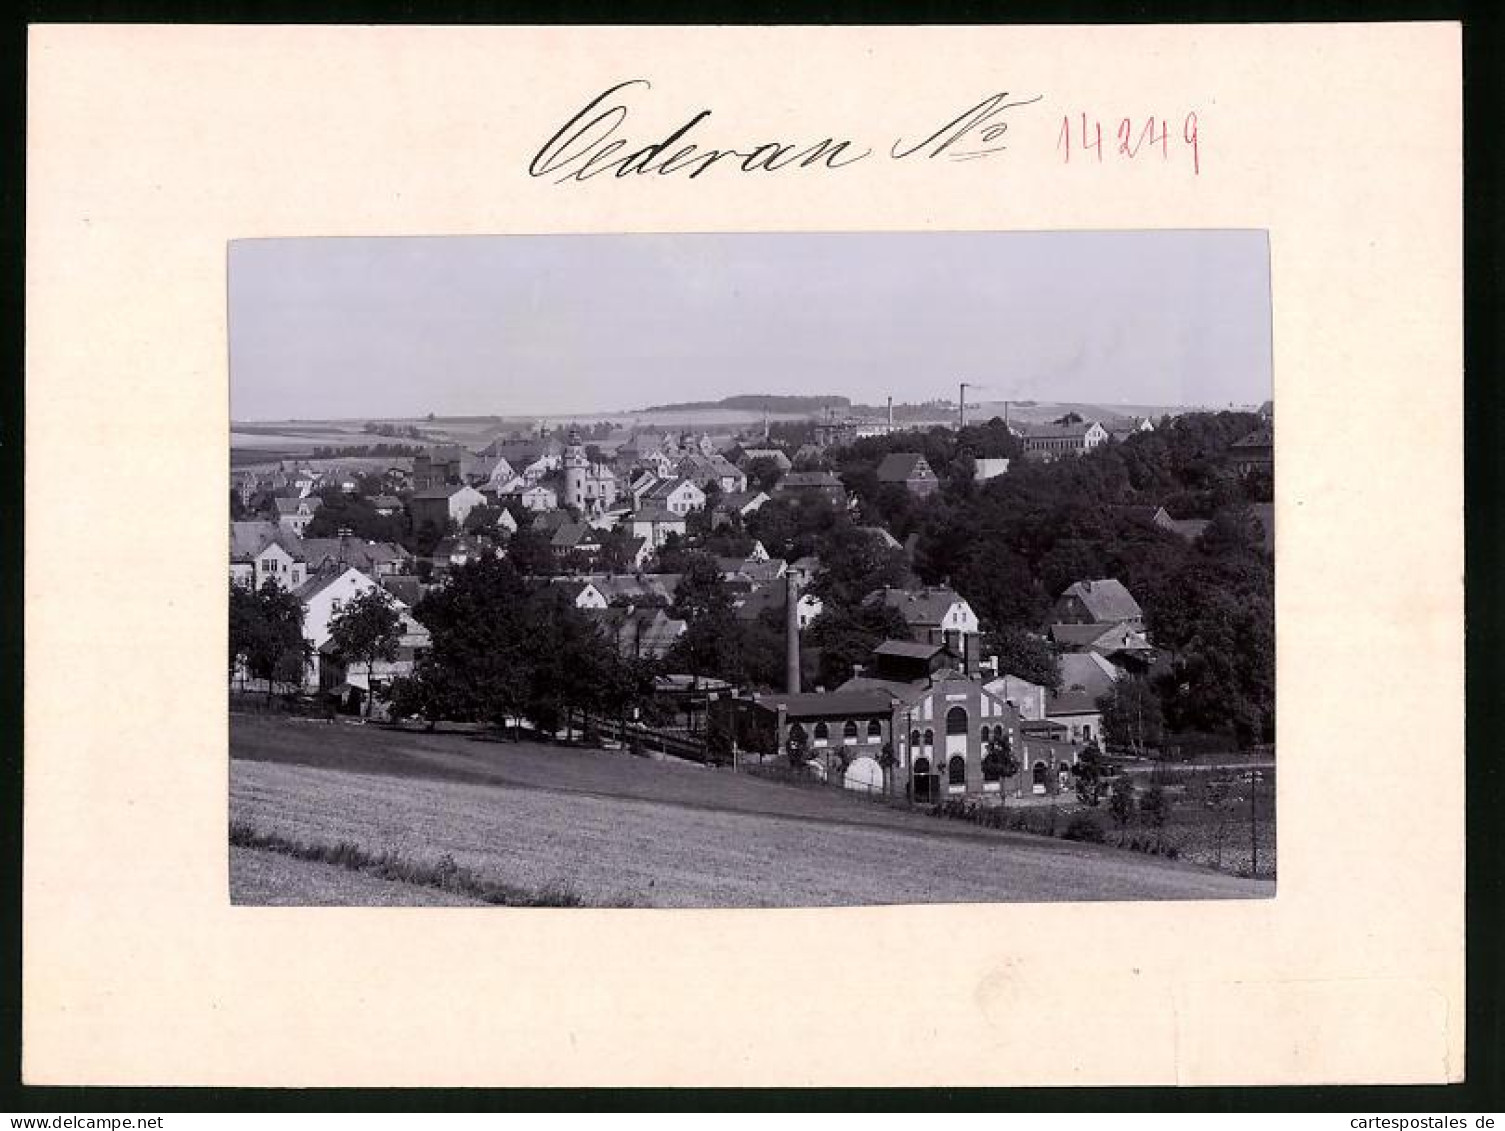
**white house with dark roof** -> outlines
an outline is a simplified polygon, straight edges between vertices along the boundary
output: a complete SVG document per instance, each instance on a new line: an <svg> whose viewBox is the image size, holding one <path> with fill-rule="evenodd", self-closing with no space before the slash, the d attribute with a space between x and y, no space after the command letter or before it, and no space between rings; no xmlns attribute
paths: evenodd
<svg viewBox="0 0 1505 1131"><path fill-rule="evenodd" d="M914 640L924 643L942 643L980 634L979 620L968 602L953 589L945 586L929 586L918 589L884 588L869 594L864 600L865 604L881 603L897 611L904 619Z"/></svg>
<svg viewBox="0 0 1505 1131"><path fill-rule="evenodd" d="M354 598L381 588L369 576L352 567L339 572L311 578L293 592L304 606L303 634L316 654L331 640L330 624L335 615ZM305 677L306 688L311 689L318 686L318 668L316 659L309 662ZM388 594L398 612L410 620L407 606Z"/></svg>
<svg viewBox="0 0 1505 1131"><path fill-rule="evenodd" d="M704 507L706 500L705 492L692 481L681 478L657 480L636 494L637 507L641 509L660 507L681 517Z"/></svg>
<svg viewBox="0 0 1505 1131"><path fill-rule="evenodd" d="M608 608L609 600L590 579L564 578L552 578L549 584L562 589L569 595L575 607L582 610L598 610Z"/></svg>
<svg viewBox="0 0 1505 1131"><path fill-rule="evenodd" d="M281 528L279 524L266 521L233 521L230 525L230 577L237 583L259 588L269 579L290 592L302 585L308 576L308 569L301 541Z"/></svg>

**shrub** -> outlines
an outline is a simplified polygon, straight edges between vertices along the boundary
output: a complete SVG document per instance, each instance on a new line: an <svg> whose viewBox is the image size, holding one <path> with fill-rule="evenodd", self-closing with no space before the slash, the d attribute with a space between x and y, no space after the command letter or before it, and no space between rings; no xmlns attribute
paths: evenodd
<svg viewBox="0 0 1505 1131"><path fill-rule="evenodd" d="M1105 833L1101 824L1093 817L1083 814L1079 814L1071 819L1062 835L1066 840L1094 843L1103 843L1105 839Z"/></svg>

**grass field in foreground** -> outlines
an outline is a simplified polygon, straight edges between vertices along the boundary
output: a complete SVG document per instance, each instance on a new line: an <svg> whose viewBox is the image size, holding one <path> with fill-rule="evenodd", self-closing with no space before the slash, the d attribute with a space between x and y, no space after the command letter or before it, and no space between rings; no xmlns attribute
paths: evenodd
<svg viewBox="0 0 1505 1131"><path fill-rule="evenodd" d="M588 904L702 907L791 906L937 902L1233 898L1271 895L1275 887L1168 861L1111 849L978 829L844 797L837 791L809 790L696 767L654 764L623 754L520 744L479 743L460 738L235 716L232 720L231 818L267 833L325 845L347 840L374 853L392 851L415 860L435 861L445 855L491 881L529 890L556 888L575 892ZM296 902L295 882L287 877L270 900L241 851L230 858L236 902ZM431 902L433 892L394 883L413 903ZM307 861L284 864L289 877L305 871ZM303 901L329 903L323 888Z"/></svg>
<svg viewBox="0 0 1505 1131"><path fill-rule="evenodd" d="M273 852L233 846L230 851L231 898L233 903L278 906L475 906L478 901L448 892L388 881L332 865L299 859Z"/></svg>

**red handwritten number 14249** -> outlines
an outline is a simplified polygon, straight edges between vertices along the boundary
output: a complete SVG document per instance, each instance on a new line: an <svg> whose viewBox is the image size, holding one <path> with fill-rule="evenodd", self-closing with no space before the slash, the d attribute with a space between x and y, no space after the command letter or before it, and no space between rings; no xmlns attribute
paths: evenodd
<svg viewBox="0 0 1505 1131"><path fill-rule="evenodd" d="M1165 119L1152 116L1139 122L1126 117L1119 120L1114 136L1107 139L1106 144L1118 158L1133 159L1143 154L1158 153L1165 160L1170 160L1172 137ZM1094 156L1099 163L1104 162L1105 144L1103 122L1082 112L1075 123L1070 115L1063 116L1057 144L1064 163L1070 163L1074 143L1082 156ZM1190 153L1193 175L1200 175L1200 159L1197 115L1193 110L1184 117L1177 151Z"/></svg>

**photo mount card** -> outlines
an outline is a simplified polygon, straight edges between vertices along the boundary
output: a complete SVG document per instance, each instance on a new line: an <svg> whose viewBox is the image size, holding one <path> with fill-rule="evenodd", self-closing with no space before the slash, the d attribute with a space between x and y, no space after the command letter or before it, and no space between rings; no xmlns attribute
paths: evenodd
<svg viewBox="0 0 1505 1131"><path fill-rule="evenodd" d="M548 29L34 27L28 164L27 675L24 1075L29 1083L294 1085L1294 1083L1450 1081L1462 1074L1461 96L1456 25L1349 25L1327 27ZM1281 406L1273 501L1279 581L1274 590L1280 876L1273 898L1231 900L879 898L760 910L733 897L668 908L636 889L580 907L307 906L313 865L333 884L400 882L234 840L237 760L221 668L229 609L224 557L233 427L262 413L237 411L235 249L278 241L724 234L1150 233L1263 232L1268 241L1268 398ZM174 547L172 570L103 570L87 556L41 557L36 546L68 544L85 506L61 474L80 436L111 459L131 496L174 500L149 520L117 510L90 519L132 561ZM299 907L234 898L237 851L298 863ZM392 816L372 848L423 858L412 827ZM959 785L985 785L981 734L968 732ZM1090 270L1082 288L1080 340L1097 335ZM1164 314L1149 303L1121 332L1152 337ZM689 398L645 390L602 407L634 408ZM307 827L270 824L256 835L309 846ZM1372 77L1399 65L1412 79L1403 92ZM789 1057L796 1047L850 1050L842 1056ZM1098 977L1070 973L1087 945ZM943 397L971 374L936 375Z"/></svg>

